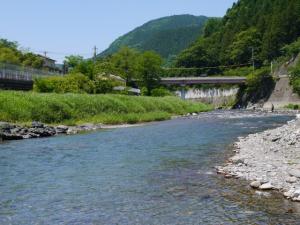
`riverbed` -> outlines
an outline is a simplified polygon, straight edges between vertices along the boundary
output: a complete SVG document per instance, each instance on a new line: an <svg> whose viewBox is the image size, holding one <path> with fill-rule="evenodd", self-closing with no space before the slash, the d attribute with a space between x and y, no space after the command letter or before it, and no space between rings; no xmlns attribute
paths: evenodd
<svg viewBox="0 0 300 225"><path fill-rule="evenodd" d="M70 136L61 136L44 139L33 139L0 143L0 224L173 224L300 224L300 204L287 201L278 193L254 192L247 183L241 180L226 179L216 174L214 167L224 163L232 154L232 145L238 137L280 126L294 117L286 115L232 111L218 111L209 113L203 113L196 117L180 118L164 122L148 124L140 127L102 130L95 132Z"/></svg>

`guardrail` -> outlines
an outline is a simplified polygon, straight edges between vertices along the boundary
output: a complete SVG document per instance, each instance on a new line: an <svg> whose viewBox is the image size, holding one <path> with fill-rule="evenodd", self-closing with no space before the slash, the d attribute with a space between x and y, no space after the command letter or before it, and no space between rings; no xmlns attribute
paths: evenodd
<svg viewBox="0 0 300 225"><path fill-rule="evenodd" d="M0 78L3 79L16 80L20 80L31 81L35 79L33 78L40 77L44 77L56 75L59 75L59 73L49 72L51 71L42 70L26 67L24 67L16 65L1 63L0 64Z"/></svg>

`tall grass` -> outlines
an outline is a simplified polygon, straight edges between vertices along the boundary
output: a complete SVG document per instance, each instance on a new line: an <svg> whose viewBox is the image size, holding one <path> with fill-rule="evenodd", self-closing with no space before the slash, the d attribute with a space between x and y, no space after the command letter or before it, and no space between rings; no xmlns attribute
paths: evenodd
<svg viewBox="0 0 300 225"><path fill-rule="evenodd" d="M175 97L163 97L159 98L149 97L141 97L118 95L99 95L77 94L61 94L49 93L45 94L30 92L0 91L0 121L15 122L23 122L40 121L45 123L54 124L62 123L69 124L76 124L88 122L109 124L132 123L144 122L169 119L173 115L180 115L188 113L206 111L211 110L210 106L200 103L195 103L184 101Z"/></svg>

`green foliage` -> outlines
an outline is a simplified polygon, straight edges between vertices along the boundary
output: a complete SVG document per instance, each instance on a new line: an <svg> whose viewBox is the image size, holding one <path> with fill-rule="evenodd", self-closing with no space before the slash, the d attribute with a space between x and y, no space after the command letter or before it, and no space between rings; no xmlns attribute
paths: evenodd
<svg viewBox="0 0 300 225"><path fill-rule="evenodd" d="M208 37L212 35L216 32L217 32L221 29L222 25L222 19L218 18L211 18L209 19L208 19L204 27L203 32L203 37Z"/></svg>
<svg viewBox="0 0 300 225"><path fill-rule="evenodd" d="M26 53L21 57L22 65L23 65L27 67L38 68L36 69L41 69L43 68L44 60L40 57L32 53Z"/></svg>
<svg viewBox="0 0 300 225"><path fill-rule="evenodd" d="M0 47L0 62L3 63L20 64L20 60L19 56L16 51L10 48L4 47Z"/></svg>
<svg viewBox="0 0 300 225"><path fill-rule="evenodd" d="M207 19L206 17L200 16L199 17L188 15L180 15L176 16L166 17L151 21L139 27L125 35L119 38L111 44L109 48L99 55L102 57L104 57L115 53L125 46L136 49L140 51L154 51L161 55L165 60L169 62L180 52L187 47L199 37L202 32L202 29Z"/></svg>
<svg viewBox="0 0 300 225"><path fill-rule="evenodd" d="M0 63L5 63L10 64L21 65L38 69L42 69L44 63L43 59L39 56L33 53L29 52L24 52L18 49L18 43L16 42L12 42L5 39L0 39Z"/></svg>
<svg viewBox="0 0 300 225"><path fill-rule="evenodd" d="M196 67L211 66L228 65L233 63L240 64L249 63L251 59L251 48L254 48L255 63L259 66L276 58L282 54L281 48L286 45L296 41L300 35L300 4L299 0L290 0L286 1L278 0L251 1L247 0L239 0L232 8L228 10L222 21L209 21L204 30L204 35L189 48L182 52L177 59L177 65L181 67Z"/></svg>
<svg viewBox="0 0 300 225"><path fill-rule="evenodd" d="M290 104L285 107L285 108L293 110L299 110L300 109L300 105Z"/></svg>
<svg viewBox="0 0 300 225"><path fill-rule="evenodd" d="M84 61L84 58L82 56L76 55L69 55L71 56L66 56L65 58L65 62L70 68L74 68Z"/></svg>
<svg viewBox="0 0 300 225"><path fill-rule="evenodd" d="M300 96L300 60L297 65L293 68L291 69L290 74L290 81L294 91L295 92Z"/></svg>
<svg viewBox="0 0 300 225"><path fill-rule="evenodd" d="M126 81L127 83L131 81L133 79L137 77L138 61L139 53L136 51L127 47L122 47L118 52L113 55L112 56L110 61L114 67Z"/></svg>
<svg viewBox="0 0 300 225"><path fill-rule="evenodd" d="M53 93L47 94L42 94L31 92L0 91L0 121L17 122L30 122L34 120L49 123L56 123L77 124L89 122L113 124L145 122L157 120L169 119L173 115L177 115L195 112L206 111L211 110L211 107L204 104L185 101L180 100L179 98L173 97L156 98L150 97L139 97L119 95L98 95L76 94L57 94Z"/></svg>
<svg viewBox="0 0 300 225"><path fill-rule="evenodd" d="M38 92L51 93L49 92L62 93L93 93L95 89L95 84L84 75L79 73L75 74L75 73L63 77L61 76L55 76L44 78L37 78L34 83L34 91Z"/></svg>
<svg viewBox="0 0 300 225"><path fill-rule="evenodd" d="M160 77L162 72L162 58L157 54L155 52L148 51L144 53L139 57L139 61L138 66L139 64L139 69L138 73L140 82L143 86L147 88L148 95L151 95L151 91L159 84Z"/></svg>
<svg viewBox="0 0 300 225"><path fill-rule="evenodd" d="M296 41L288 45L285 45L282 49L285 54L286 55L290 57L294 57L298 54L300 53L300 36Z"/></svg>
<svg viewBox="0 0 300 225"><path fill-rule="evenodd" d="M206 75L207 70L195 68L163 68L162 73L162 77L197 77L203 75L203 76Z"/></svg>
<svg viewBox="0 0 300 225"><path fill-rule="evenodd" d="M241 67L237 68L229 69L223 71L223 76L241 76L245 77L252 73L253 72L253 68L252 66L250 67Z"/></svg>
<svg viewBox="0 0 300 225"><path fill-rule="evenodd" d="M268 68L263 68L261 69L256 71L252 73L247 77L246 87L246 92L250 97L251 95L252 100L261 99L265 98L270 94L274 87L275 83L274 79L272 77Z"/></svg>
<svg viewBox="0 0 300 225"><path fill-rule="evenodd" d="M236 35L234 39L232 44L229 46L227 59L230 59L231 63L234 64L243 64L248 63L252 56L252 47L255 55L256 55L260 52L261 40L260 34L258 32L256 28L248 28L250 29L241 32Z"/></svg>
<svg viewBox="0 0 300 225"><path fill-rule="evenodd" d="M156 97L161 97L170 96L174 96L174 94L167 89L162 87L158 88L156 88L151 91L151 96Z"/></svg>

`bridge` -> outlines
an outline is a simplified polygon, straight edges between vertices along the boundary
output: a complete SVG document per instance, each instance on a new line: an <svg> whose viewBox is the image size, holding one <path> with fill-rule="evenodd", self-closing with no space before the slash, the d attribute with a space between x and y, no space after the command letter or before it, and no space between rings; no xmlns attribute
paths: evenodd
<svg viewBox="0 0 300 225"><path fill-rule="evenodd" d="M160 82L160 83L164 85L178 85L182 87L181 90L181 98L185 100L186 91L184 87L187 85L202 84L242 84L246 83L246 77L237 77L239 76L231 77L215 77L212 76L208 77L172 77L162 78Z"/></svg>

